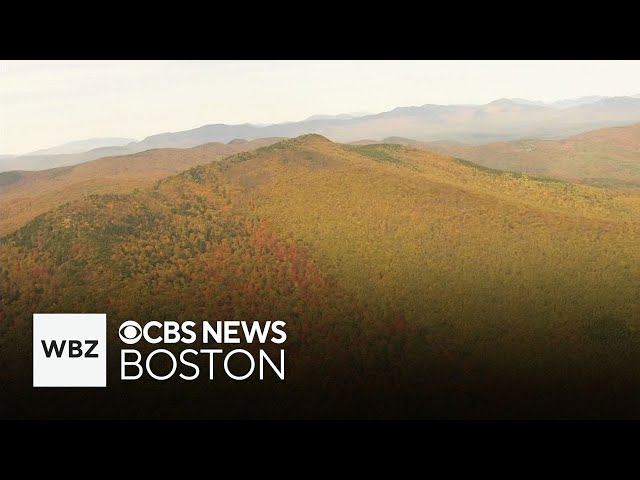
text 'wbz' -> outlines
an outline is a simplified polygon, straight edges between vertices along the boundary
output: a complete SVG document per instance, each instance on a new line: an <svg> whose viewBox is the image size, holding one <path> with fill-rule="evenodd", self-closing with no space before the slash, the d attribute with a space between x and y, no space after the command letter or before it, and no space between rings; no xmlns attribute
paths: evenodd
<svg viewBox="0 0 640 480"><path fill-rule="evenodd" d="M284 381L285 369L285 349L279 349L279 360L276 364L265 350L259 349L255 354L245 349L237 348L227 352L220 348L190 348L177 352L162 348L157 348L150 351L142 351L131 348L121 349L121 380L137 380L143 377L145 372L153 379L161 381L170 379L177 374L179 378L188 381L197 379L202 369L208 369L208 380L214 380L215 363L214 359L218 354L222 360L222 370L227 377L239 381L249 379L257 371L259 380L264 380L267 368L273 372L277 378ZM163 322L151 321L142 326L134 321L126 321L120 326L119 335L122 342L129 345L133 345L144 339L148 344L155 345L162 343L175 345L179 343L195 344L200 336L200 344L215 344L264 343L283 344L288 336L283 329L286 324L282 321L253 322L235 321L202 322L199 337L196 332L196 323L192 321L183 322L167 321ZM201 365L202 359L204 356L206 365Z"/></svg>

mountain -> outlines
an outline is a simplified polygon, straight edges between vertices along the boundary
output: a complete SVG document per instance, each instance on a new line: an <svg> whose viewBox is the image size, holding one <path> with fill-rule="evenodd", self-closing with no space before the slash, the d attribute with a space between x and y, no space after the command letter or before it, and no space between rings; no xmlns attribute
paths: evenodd
<svg viewBox="0 0 640 480"><path fill-rule="evenodd" d="M233 125L213 124L186 131L163 133L146 137L143 141L92 149L84 152L55 155L29 155L0 160L0 172L14 170L39 170L77 164L106 156L130 154L156 148L188 148L212 142L227 143L236 139L251 139L278 137L292 137L312 133L321 134L335 141L352 142L365 138L380 139L388 137L411 138L421 142L444 141L478 144L529 138L551 139L573 135L598 128L618 126L640 122L640 98L628 97L584 97L579 99L563 101L550 105L523 99L500 99L484 105L431 105L399 107L387 112L360 116L356 114L326 115L315 115L303 121L261 126L249 124Z"/></svg>
<svg viewBox="0 0 640 480"><path fill-rule="evenodd" d="M550 105L556 108L568 108L591 104L598 102L607 98L608 97L602 96L584 96L576 98L560 100L552 103Z"/></svg>
<svg viewBox="0 0 640 480"><path fill-rule="evenodd" d="M353 118L353 116L349 114L339 114L337 115L313 115L304 120L306 121L321 120L332 120L337 119L341 120L345 119L349 119Z"/></svg>
<svg viewBox="0 0 640 480"><path fill-rule="evenodd" d="M398 144L407 146L410 145L418 145L422 143L418 141L411 139L400 137L388 137L378 142L365 140L356 142L352 142L352 144L362 144L364 145L368 143L379 143Z"/></svg>
<svg viewBox="0 0 640 480"><path fill-rule="evenodd" d="M419 144L420 148L436 151L469 160L487 167L552 177L601 186L640 188L640 123L631 126L619 127L595 130L557 141L532 139L476 145L426 144ZM392 143L407 143L400 141L393 141Z"/></svg>
<svg viewBox="0 0 640 480"><path fill-rule="evenodd" d="M0 236L13 231L35 217L61 204L80 199L92 194L105 193L115 194L132 192L136 188L148 187L160 179L191 167L216 160L229 155L269 145L282 139L260 139L255 141L227 145L214 143L188 149L163 149L151 150L131 155L102 158L77 165L33 172L25 171L13 171L0 173L0 211L4 212L0 219Z"/></svg>
<svg viewBox="0 0 640 480"><path fill-rule="evenodd" d="M509 99L513 102L528 105L547 106L560 109L574 107L594 103L604 99L609 98L604 96L584 96L575 98L558 100L550 103L539 101L535 101L519 98L515 98Z"/></svg>
<svg viewBox="0 0 640 480"><path fill-rule="evenodd" d="M525 105L540 106L544 106L548 105L544 102L540 101L534 101L521 98L512 98L508 100L520 104Z"/></svg>
<svg viewBox="0 0 640 480"><path fill-rule="evenodd" d="M398 145L340 145L317 135L307 135L196 167L130 194L89 195L40 216L0 241L0 380L4 395L0 417L20 418L639 418L636 390L640 382L640 318L637 291L640 280L640 196L494 170L440 154ZM119 382L117 329L122 321L282 320L286 322L286 378L237 382L224 378L218 364L214 380ZM31 381L32 312L106 312L108 317L110 382L106 389L33 389Z"/></svg>
<svg viewBox="0 0 640 480"><path fill-rule="evenodd" d="M110 147L103 147L80 153L59 154L51 155L35 155L15 156L11 158L0 158L0 173L3 172L17 170L24 170L35 171L67 166L75 165L107 156L122 155L129 153L135 153L142 150L126 146L114 146Z"/></svg>
<svg viewBox="0 0 640 480"><path fill-rule="evenodd" d="M399 107L387 112L355 118L318 118L297 122L259 127L248 124L238 125L215 124L181 132L159 134L148 137L136 144L136 148L186 147L212 141L227 142L234 138L293 137L303 134L318 133L337 141L350 142L365 138L381 138L397 136L424 141L440 141L445 140L472 143L482 143L523 138L550 138L566 136L597 128L624 125L640 121L640 99L629 97L612 97L564 108L540 105L536 102L523 103L507 99L500 99L485 105L424 105L420 107Z"/></svg>
<svg viewBox="0 0 640 480"><path fill-rule="evenodd" d="M123 146L136 141L130 138L110 137L103 137L101 138L94 138L70 142L62 145L32 152L24 155L25 156L39 156L50 155L69 154L80 153L99 148L118 146Z"/></svg>
<svg viewBox="0 0 640 480"><path fill-rule="evenodd" d="M346 113L335 115L313 115L304 120L306 121L321 120L331 120L336 119L340 120L349 119L365 116L372 115L372 113L368 112L352 112L350 113Z"/></svg>

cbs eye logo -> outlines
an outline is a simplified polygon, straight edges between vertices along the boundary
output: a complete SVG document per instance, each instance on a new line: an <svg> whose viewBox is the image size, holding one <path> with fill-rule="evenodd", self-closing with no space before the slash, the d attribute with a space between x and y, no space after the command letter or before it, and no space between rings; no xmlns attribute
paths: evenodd
<svg viewBox="0 0 640 480"><path fill-rule="evenodd" d="M119 331L120 340L126 344L130 345L134 344L138 342L142 336L143 332L140 326L137 322L130 320L131 321L126 321L121 325Z"/></svg>

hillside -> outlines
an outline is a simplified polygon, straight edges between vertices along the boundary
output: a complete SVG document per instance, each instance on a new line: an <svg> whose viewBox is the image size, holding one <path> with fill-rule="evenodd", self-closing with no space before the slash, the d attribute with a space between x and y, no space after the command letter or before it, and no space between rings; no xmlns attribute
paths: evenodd
<svg viewBox="0 0 640 480"><path fill-rule="evenodd" d="M420 144L421 148L437 151L472 161L491 168L548 176L577 182L609 187L623 187L640 188L640 123L630 126L602 129L588 132L562 140L555 141L534 139L476 145Z"/></svg>
<svg viewBox="0 0 640 480"><path fill-rule="evenodd" d="M128 193L135 189L152 185L157 180L199 164L207 163L224 156L261 147L275 142L280 139L261 139L246 143L226 144L209 144L189 149L160 149L147 151L132 155L103 158L78 165L34 172L22 171L0 172L0 210L3 214L0 218L0 236L7 234L39 215L61 204L83 198L85 195L104 193Z"/></svg>
<svg viewBox="0 0 640 480"><path fill-rule="evenodd" d="M640 408L635 400L640 383L640 307L637 294L640 277L640 196L496 171L431 152L395 145L341 146L315 134L278 143L189 170L134 193L90 196L48 212L0 241L0 381L6 388L4 416L312 418L405 418L640 417ZM141 383L121 386L112 377L110 389L33 391L30 374L31 312L107 311L111 336L122 320L283 320L287 322L287 380L283 383ZM109 355L110 366L117 371L117 354Z"/></svg>

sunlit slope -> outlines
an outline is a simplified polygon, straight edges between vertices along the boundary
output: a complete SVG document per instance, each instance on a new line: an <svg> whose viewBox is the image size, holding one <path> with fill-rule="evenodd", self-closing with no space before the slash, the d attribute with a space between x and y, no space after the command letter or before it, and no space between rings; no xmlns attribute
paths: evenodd
<svg viewBox="0 0 640 480"><path fill-rule="evenodd" d="M395 146L343 147L317 137L278 144L255 159L237 163L222 174L238 187L234 197L238 207L267 220L282 235L305 244L324 268L361 302L382 312L393 305L408 321L446 325L443 336L455 331L469 346L481 331L493 330L516 354L525 342L540 342L543 332L553 332L557 342L566 335L579 336L586 323L598 321L635 325L640 320L637 296L640 262L638 198L565 183L481 170L444 157ZM490 342L483 346L492 355Z"/></svg>
<svg viewBox="0 0 640 480"><path fill-rule="evenodd" d="M2 369L18 376L28 361L30 313L37 311L107 311L112 336L123 319L153 320L281 319L287 321L290 380L280 409L269 410L275 416L306 414L404 417L557 415L597 416L603 414L592 406L604 401L612 413L639 417L640 411L620 391L639 389L640 327L640 198L631 194L489 170L441 155L394 145L344 146L311 134L192 169L131 195L93 196L47 213L3 240L0 249ZM233 404L250 403L250 398L233 397Z"/></svg>
<svg viewBox="0 0 640 480"><path fill-rule="evenodd" d="M593 185L607 187L640 188L640 124L595 130L561 140L543 140L529 139L480 145L421 144L420 147L444 153L476 162L489 167L533 174L550 176Z"/></svg>

